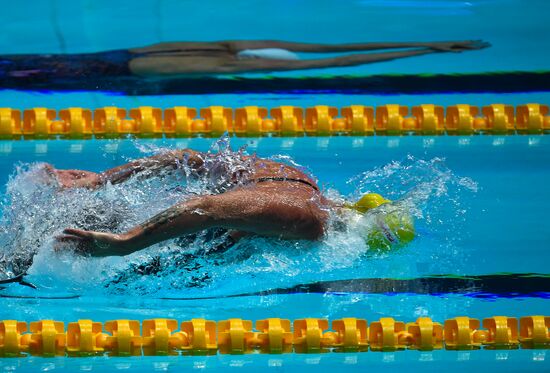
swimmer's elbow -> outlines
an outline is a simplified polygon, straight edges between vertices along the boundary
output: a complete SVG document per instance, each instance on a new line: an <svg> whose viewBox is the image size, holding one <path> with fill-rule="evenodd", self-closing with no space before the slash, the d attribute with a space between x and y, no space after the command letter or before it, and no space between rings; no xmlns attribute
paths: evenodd
<svg viewBox="0 0 550 373"><path fill-rule="evenodd" d="M323 221L319 219L308 219L298 222L293 228L292 230L298 239L304 239L314 241L320 240L324 237L325 233L325 225Z"/></svg>
<svg viewBox="0 0 550 373"><path fill-rule="evenodd" d="M312 232L311 230L312 235L310 239L315 241L320 240L324 237L325 233L325 227L323 223L321 222L317 222L313 227Z"/></svg>

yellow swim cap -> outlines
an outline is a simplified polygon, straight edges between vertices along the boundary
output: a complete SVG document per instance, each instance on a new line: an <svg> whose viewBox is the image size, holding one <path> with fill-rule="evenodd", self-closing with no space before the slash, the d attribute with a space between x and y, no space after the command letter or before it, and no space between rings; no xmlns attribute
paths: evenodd
<svg viewBox="0 0 550 373"><path fill-rule="evenodd" d="M415 235L414 223L412 217L406 212L401 210L396 207L392 207L373 216L369 220L369 228L365 233L365 239L370 248L380 251L385 251L396 245L404 245L412 241ZM381 205L391 203L391 201L386 199L379 194L375 193L364 194L355 204L345 206L362 214Z"/></svg>
<svg viewBox="0 0 550 373"><path fill-rule="evenodd" d="M369 193L362 196L357 202L349 207L361 213L364 213L371 209L375 208L385 203L389 203L390 201L386 199L379 194L375 193Z"/></svg>

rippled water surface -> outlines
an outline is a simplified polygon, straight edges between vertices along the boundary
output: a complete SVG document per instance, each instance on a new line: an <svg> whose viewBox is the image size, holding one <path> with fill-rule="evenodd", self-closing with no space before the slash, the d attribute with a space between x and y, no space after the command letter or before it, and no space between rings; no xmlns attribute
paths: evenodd
<svg viewBox="0 0 550 373"><path fill-rule="evenodd" d="M202 317L218 320L234 317L257 319L276 316L285 318L358 316L372 320L389 315L408 322L425 315L440 321L462 314L480 318L501 314L512 316L548 313L548 300L540 297L490 298L456 295L428 295L394 292L390 287L385 294L369 294L357 288L345 293L256 295L226 298L228 296L321 281L366 278L416 278L436 274L466 275L506 273L547 273L550 200L545 187L549 182L550 139L544 136L474 137L382 137L362 138L230 139L231 149L298 165L317 179L325 196L336 199L355 199L363 193L374 191L406 204L415 218L417 236L411 244L386 254L371 254L361 237L350 230L331 231L319 242L289 241L249 237L222 255L201 255L223 238L200 235L190 240L171 240L126 257L92 258L53 251L53 237L67 226L95 227L101 230L122 231L176 202L199 193L211 193L216 186L206 179L189 181L183 171L146 180L133 179L122 185L109 186L98 191L76 190L61 192L44 182L43 162L62 168L85 167L96 172L166 148L187 147L211 152L212 167L222 166L231 154L222 144L221 152L212 139L160 140L136 143L130 140L108 141L43 141L3 142L0 146L0 167L3 187L2 194L0 240L2 245L4 277L17 270L7 259L36 253L27 277L38 289L8 283L0 295L32 298L4 299L0 318L31 320L46 318L68 321L86 317L101 321L118 318L142 319L167 316L180 320ZM522 361L548 361L543 355L521 354ZM72 299L40 299L35 297L60 297L80 296ZM472 363L481 357L473 352L469 359ZM184 298L188 300L170 300L161 298ZM520 356L510 351L509 358ZM145 271L143 265L155 267Z"/></svg>
<svg viewBox="0 0 550 373"><path fill-rule="evenodd" d="M546 255L537 248L545 248L544 231L546 221L534 219L549 202L534 185L541 185L547 177L543 163L548 155L545 136L501 138L426 138L421 141L411 138L366 138L233 140L232 144L198 139L186 141L157 141L140 145L132 141L56 142L3 143L2 167L5 172L2 212L1 239L4 258L3 269L6 277L24 271L34 253L34 261L27 271L36 283L53 291L100 295L123 292L171 296L182 294L225 294L260 290L312 281L369 277L412 277L431 274L485 274L499 272L545 272L538 261L512 262L509 254L521 256L518 246L528 241L534 253ZM214 169L246 167L230 149L295 164L317 177L325 195L334 199L354 199L366 192L377 192L393 200L410 202L410 209L415 218L417 238L407 247L382 255L367 255L368 247L354 231L329 231L321 242L290 241L248 237L223 255L204 255L204 251L220 243L224 236L199 235L193 239L168 241L126 257L92 258L77 256L70 252L54 253L53 237L69 226L117 232L126 230L178 201L219 188L218 179L204 177L198 180L189 180L183 167L173 173L147 179L134 178L123 184L108 186L97 191L81 189L60 191L50 183L43 169L44 161L61 168L78 167L81 160L93 160L88 168L96 171L173 147L187 145L210 152L208 168ZM155 270L143 269L143 264L150 267L156 262ZM60 156L68 149L71 157Z"/></svg>
<svg viewBox="0 0 550 373"><path fill-rule="evenodd" d="M450 271L458 239L451 231L463 224L468 207L467 199L475 196L478 186L472 179L455 175L440 157L419 157L405 153L402 159L363 169L344 180L345 189L341 191L329 180L321 181L325 194L335 200L354 200L367 192L378 192L407 209L415 218L419 238L410 247L393 250L392 254L368 254L369 248L359 233L352 228L335 230L330 228L320 242L294 241L254 237L244 239L223 254L210 254L227 238L227 234L203 232L194 237L167 241L126 257L95 258L83 257L67 250L53 239L66 227L118 232L124 232L179 201L224 190L229 175L237 171L250 172L253 162L247 158L243 160L240 154L255 153L244 145L232 152L228 139L221 139L208 150L205 174L198 178L189 177L191 171L182 165L175 171L148 178L141 175L121 184L107 186L96 191L84 189L60 190L44 169L45 162L21 162L15 165L6 187L3 206L2 240L5 277L25 272L39 284L51 290L93 294L151 294L171 296L210 292L226 294L236 290L243 292L260 290L318 280L364 277L415 276L419 270L402 265L413 259L419 247L426 247L423 255L431 255ZM170 144L149 144L144 146L128 141L122 144L136 156L146 156L170 149ZM287 155L274 153L269 158L293 165L308 172L308 168ZM134 157L121 152L114 156L122 162ZM120 144L114 142L98 143L98 149L107 147ZM236 280L236 275L242 285L235 287L229 279Z"/></svg>

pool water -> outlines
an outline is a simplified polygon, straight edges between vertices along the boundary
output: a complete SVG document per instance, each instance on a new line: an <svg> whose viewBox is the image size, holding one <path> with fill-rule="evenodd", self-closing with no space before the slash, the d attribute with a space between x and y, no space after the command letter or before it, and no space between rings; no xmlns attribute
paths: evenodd
<svg viewBox="0 0 550 373"><path fill-rule="evenodd" d="M125 258L82 258L69 253L54 253L53 237L68 225L78 224L80 218L103 229L121 229L139 223L172 203L202 190L205 185L186 185L178 175L143 182L135 181L98 192L60 192L43 183L42 162L61 168L85 168L96 172L166 148L187 147L203 151L215 149L216 139L0 141L0 246L7 257L35 258L26 278L39 289L11 284L0 290L0 319L73 321L87 318L102 322L111 319L176 318L179 322L197 317L219 320L235 317L245 319L323 317L331 320L351 316L374 321L387 315L409 323L424 315L440 322L462 314L480 319L500 314L515 317L550 313L548 279L550 230L548 186L550 182L550 136L517 136L423 136L230 139L232 149L297 163L317 178L322 190L328 197L353 199L366 192L378 192L393 200L406 201L414 214L417 236L411 244L387 254L373 254L355 233L330 231L322 241L313 243L250 239L228 251L225 257L193 259L188 266L170 265L170 258L211 245L202 236L184 246L172 241ZM439 54L354 67L217 77L237 82L242 78L261 79L264 87L281 78L365 78L381 75L479 74L492 77L495 86L475 85L464 90L452 87L416 94L395 90L390 94L368 94L363 91L316 90L248 91L244 88L224 94L167 94L152 89L148 95L104 89L61 91L0 88L0 106L21 109L44 106L52 109L151 106L164 109L175 106L204 107L219 105L233 108L254 105L271 108L287 104L301 107L398 104L410 106L428 103L446 106L462 103L480 106L496 103L514 105L550 102L550 89L521 81L522 73L539 73L548 80L550 47L547 0L436 0L270 1L258 2L146 0L134 1L38 0L26 7L17 2L5 2L0 13L0 55L31 53L83 53L141 46L160 42L259 39L333 43L380 41L486 40L493 46L476 52ZM548 350L478 351L440 351L429 352L407 351L386 353L216 356L203 357L51 358L0 359L2 371L122 371L231 370L316 371L329 369L403 371L550 371ZM130 270L159 256L163 262L160 271L137 275ZM490 285L480 290L468 282L479 275ZM513 80L519 89L504 89L499 75ZM416 286L396 286L395 278ZM341 280L355 280L343 290ZM320 292L310 291L321 281Z"/></svg>
<svg viewBox="0 0 550 373"><path fill-rule="evenodd" d="M546 356L545 351L514 351L454 352L441 351L418 353L414 351L391 353L338 354L273 356L269 355L251 355L237 356L223 355L207 357L182 357L110 358L62 358L48 359L32 357L27 359L13 359L5 360L0 363L5 371L35 371L39 369L43 371L133 371L138 372L191 370L196 371L217 371L222 370L240 372L253 372L259 369L278 372L293 371L316 372L327 369L340 370L343 366L346 371L355 372L365 371L365 366L374 371L400 371L413 369L424 372L439 372L443 370L450 372L460 372L466 369L493 371L497 369L521 372L539 372L547 370Z"/></svg>
<svg viewBox="0 0 550 373"><path fill-rule="evenodd" d="M196 3L168 0L112 1L102 0L96 1L36 0L31 7L21 7L15 2L5 4L0 16L4 31L0 36L1 53L84 53L141 46L160 42L234 40L283 40L316 43L337 43L392 41L486 40L492 44L491 48L473 52L437 54L352 67L254 74L243 74L247 78L314 77L366 77L374 75L488 73L547 72L550 49L547 16L550 10L550 3L545 0L531 0L528 7L520 0L481 0L469 1L447 0L348 0L327 0L320 4L316 0L292 1L271 0L252 4L212 0ZM237 88L237 92L224 94L202 94L168 95L159 92L148 95L126 95L106 90L59 92L46 88L32 91L7 89L0 90L0 106L23 109L31 107L48 107L52 108L120 106L126 108L141 106L171 107L176 106L202 107L221 105L235 108L250 105L273 107L281 105L310 106L324 104L339 107L357 104L373 106L392 103L410 106L427 103L447 106L462 103L477 105L500 103L516 105L532 102L546 103L550 101L548 89L505 91L497 95L491 86L487 86L477 93L468 93L450 87L449 91L416 95L398 91L390 95L378 95L354 93L344 95L329 91L305 92L299 89L275 94L260 94Z"/></svg>
<svg viewBox="0 0 550 373"><path fill-rule="evenodd" d="M468 275L546 273L548 258L547 242L550 223L545 214L550 204L544 188L549 178L550 138L543 136L449 136L445 137L363 137L230 139L234 150L246 145L246 152L269 158L284 153L316 176L325 194L352 198L362 192L377 191L395 200L413 195L421 212L416 219L418 237L409 245L388 255L364 255L353 236L328 237L319 243L250 241L242 250L254 250L245 257L236 256L224 265L205 261L194 271L171 268L159 275L141 276L114 286L104 286L112 277L112 268L127 269L128 262L145 261L150 254L166 249L166 244L123 260L111 258L102 259L55 255L51 251L51 241L46 240L29 271L28 280L39 286L38 291L13 283L1 292L6 296L43 297L81 296L75 299L4 299L0 319L38 320L51 318L66 321L88 318L98 321L123 318L140 320L157 317L175 318L180 321L198 317L216 320L238 317L255 320L271 317L295 319L305 317L361 317L373 322L384 315L411 322L424 315L439 321L461 315L482 318L495 315L520 316L548 313L548 292L517 295L427 294L392 291L370 294L359 288L344 293L310 294L303 293L256 295L230 298L226 296L325 281L372 278L414 279L431 275ZM3 366L32 367L32 362L61 369L99 369L103 363L114 369L139 365L142 370L183 367L230 368L273 367L315 369L345 363L358 370L366 364L397 369L411 361L422 362L418 369L439 369L450 361L461 361L450 369L485 365L495 368L505 360L507 369L545 370L550 366L544 350L417 353L413 351L385 354L368 353L356 355L264 356L189 358L183 359L148 357L142 363L132 359L66 361L33 359L2 361ZM1 142L0 147L0 166L6 187L2 211L5 219L25 215L23 211L8 211L17 201L14 186L30 188L26 163L49 162L60 168L75 168L86 164L88 169L98 171L163 148L184 147L215 151L215 139L174 139L170 140L35 141ZM59 198L54 205L43 190L32 202L36 213L45 208L54 216L78 204ZM112 196L94 192L98 201L112 202L118 196L143 209L148 199L132 199L120 189ZM145 184L144 190L155 195L158 185ZM59 229L45 221L36 229ZM143 217L153 215L154 208L143 211ZM188 282L185 276L196 276L198 281ZM79 203L89 200L81 193ZM161 298L187 298L181 301ZM130 185L128 190L140 190ZM16 184L23 179L27 184Z"/></svg>

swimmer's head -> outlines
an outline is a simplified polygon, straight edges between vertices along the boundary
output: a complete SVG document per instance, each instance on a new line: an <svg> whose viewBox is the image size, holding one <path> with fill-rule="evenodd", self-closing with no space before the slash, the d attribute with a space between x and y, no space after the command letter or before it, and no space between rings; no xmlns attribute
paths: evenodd
<svg viewBox="0 0 550 373"><path fill-rule="evenodd" d="M404 211L397 206L391 204L391 201L386 199L379 194L375 193L369 193L364 195L353 204L346 204L345 207L353 210L362 215L357 222L357 227L364 234L366 242L371 249L382 251L387 250L397 245L404 245L412 241L415 235L414 223L412 218L408 212ZM388 203L388 208L382 209L379 213L367 214L366 213L380 206Z"/></svg>

